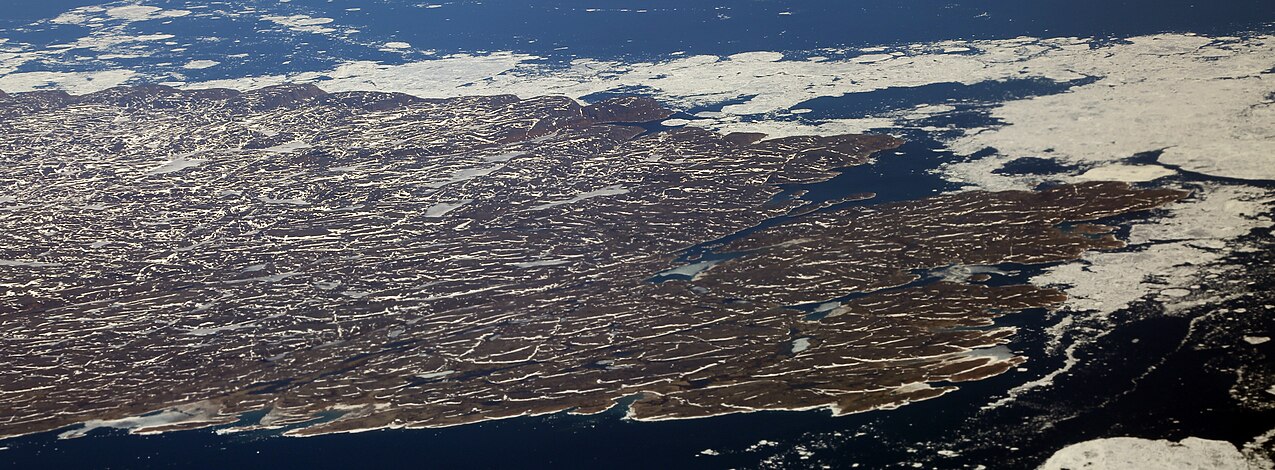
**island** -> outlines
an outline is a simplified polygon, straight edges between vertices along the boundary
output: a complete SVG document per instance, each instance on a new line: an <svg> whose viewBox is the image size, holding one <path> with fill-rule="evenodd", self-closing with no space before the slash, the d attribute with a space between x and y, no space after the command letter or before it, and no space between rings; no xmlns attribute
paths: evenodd
<svg viewBox="0 0 1275 470"><path fill-rule="evenodd" d="M996 319L1057 307L1064 294L976 269L970 276L951 276L954 267L1032 265L1076 259L1085 252L1124 246L1105 219L1153 209L1185 197L1182 191L1097 182L1008 192L963 191L875 204L870 193L853 190L834 201L804 201L800 188L852 171L904 142L890 135L766 136L660 125L675 112L648 98L624 96L586 105L565 97L475 96L434 100L377 91L328 93L313 85L283 85L248 91L129 86L83 95L44 91L0 95L0 349L0 437L60 430L70 438L104 426L154 433L237 423L245 412L265 411L260 419L223 430L280 429L297 436L387 428L437 427L549 413L595 414L621 405L634 420L686 419L754 411L827 409L836 414L891 408L943 395L964 383L1000 374L1024 361L1003 346L1016 331Z"/></svg>

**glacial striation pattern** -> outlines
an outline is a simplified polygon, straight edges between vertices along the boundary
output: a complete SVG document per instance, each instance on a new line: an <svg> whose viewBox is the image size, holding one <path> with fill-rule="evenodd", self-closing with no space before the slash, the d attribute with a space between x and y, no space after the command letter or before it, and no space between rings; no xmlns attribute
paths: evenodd
<svg viewBox="0 0 1275 470"><path fill-rule="evenodd" d="M629 396L628 417L643 420L690 418L758 410L823 408L842 413L893 407L951 392L957 383L1000 374L1023 360L1000 347L1015 330L993 323L1001 315L1058 305L1065 297L1054 289L932 274L952 267L1073 260L1089 250L1124 246L1099 219L1155 208L1183 197L1183 192L1099 181L1034 191L962 192L872 206L869 193L826 203L804 202L794 188L827 180L903 142L887 135L800 136L780 138L653 125L674 114L646 97L615 98L586 106L566 97L489 96L430 100L394 93L326 92L312 85L285 85L250 91L123 87L77 96L51 91L0 95L0 437L83 425L65 437L105 426L152 432L232 423L245 411L269 410L260 421L233 429L282 428L299 435L381 428L446 426L521 415L602 412Z"/></svg>

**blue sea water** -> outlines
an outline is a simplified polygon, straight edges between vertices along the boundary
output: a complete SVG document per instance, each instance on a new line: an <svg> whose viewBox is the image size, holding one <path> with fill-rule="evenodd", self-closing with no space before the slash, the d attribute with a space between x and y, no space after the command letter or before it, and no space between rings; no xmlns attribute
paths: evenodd
<svg viewBox="0 0 1275 470"><path fill-rule="evenodd" d="M1072 419L1046 421L1058 413L1028 405L993 411L980 409L999 393L1057 367L1060 361L1041 355L1042 329L1053 320L1041 311L1022 312L1000 320L1023 330L1008 347L1033 358L1026 369L962 386L958 392L901 408L833 418L826 412L766 412L694 420L648 423L624 421L619 408L600 415L521 418L434 430L391 430L291 440L266 432L219 435L208 429L141 437L103 429L81 439L58 440L54 432L0 442L0 467L7 468L684 468L735 468L757 466L772 455L781 466L800 467L822 463L838 467L885 468L925 461L927 466L951 468L994 462L990 467L1019 468L1034 465L1063 443L1104 434L1113 428L1180 439L1188 429L1202 429L1215 438L1242 439L1265 431L1257 421L1234 406L1202 366L1210 358L1174 349L1189 328L1184 318L1141 317L1133 308L1131 325L1084 352L1104 367L1100 370L1079 369L1036 404L1070 410ZM151 70L173 68L189 59L220 58L244 52L248 57L208 69L182 71L192 81L326 69L351 58L397 63L429 58L421 52L385 52L377 45L399 40L438 53L513 51L538 55L552 62L579 57L638 60L666 57L668 53L727 54L756 50L809 51L818 48L1026 36L1094 36L1115 38L1162 32L1230 34L1269 29L1275 18L1275 2L1160 0L915 1L849 0L707 2L697 1L439 1L439 8L423 8L419 1L325 0L193 2L170 0L145 3L166 8L253 8L281 15L303 14L331 18L360 30L346 38L261 32L256 19L208 21L190 17L176 18L168 26L187 50L144 58L26 65L20 70L91 70L109 65ZM928 172L940 164L974 157L943 153L938 144L918 132L900 152L880 155L874 164L849 169L831 181L810 187L807 198L828 200L867 191L879 194L873 202L915 199L952 187ZM994 102L1008 97L1062 92L1065 86L1030 80L978 86L941 85L808 101L809 119L839 118L950 100ZM87 33L82 25L30 24L75 7L101 3L87 0L8 1L0 13L0 37L41 46L66 42ZM1168 363L1180 370L1200 369L1188 387L1170 375L1151 375L1155 390L1113 397L1113 386L1155 365ZM1017 273L995 282L1019 281L1041 268L1019 266ZM954 449L956 457L934 457L935 448ZM983 119L974 108L967 115L942 119ZM778 444L746 451L763 440ZM798 449L816 451L807 461ZM712 448L721 455L700 454Z"/></svg>
<svg viewBox="0 0 1275 470"><path fill-rule="evenodd" d="M396 63L431 57L419 51L405 53L379 50L384 41L401 41L438 54L513 51L537 55L552 61L583 57L606 59L658 59L674 52L723 55L751 51L808 51L822 48L882 45L954 39L988 39L1034 36L1124 37L1165 32L1224 34L1264 29L1275 19L1275 3L1258 0L1199 2L1191 0L1048 0L1027 2L923 0L902 2L887 0L844 0L711 2L667 0L437 1L438 8L423 8L432 3L413 0L233 0L214 2L178 0L150 0L144 4L171 9L192 9L193 15L164 21L165 32L176 34L184 50L135 59L113 59L111 63L135 67L165 67L164 63L248 53L248 57L208 69L182 71L192 81L325 69L351 58ZM0 17L0 24L10 41L54 45L82 36L88 29L82 25L28 25L78 6L102 4L101 0L8 0ZM281 16L298 15L332 19L358 31L341 38L268 32L254 14L208 21L197 14L206 11L240 12L248 8ZM90 60L60 67L83 70L103 67L102 63ZM22 70L49 68L50 64L30 64Z"/></svg>

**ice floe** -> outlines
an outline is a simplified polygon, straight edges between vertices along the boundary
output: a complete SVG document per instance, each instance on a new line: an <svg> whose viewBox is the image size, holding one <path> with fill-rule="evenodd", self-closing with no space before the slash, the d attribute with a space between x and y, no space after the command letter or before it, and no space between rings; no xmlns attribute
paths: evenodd
<svg viewBox="0 0 1275 470"><path fill-rule="evenodd" d="M315 17L297 14L299 15L282 16L274 15L262 16L262 20L271 22L297 32L320 33L329 33L337 31L330 27L323 26L331 23L335 20L333 18Z"/></svg>
<svg viewBox="0 0 1275 470"><path fill-rule="evenodd" d="M330 90L370 89L407 92L421 96L510 93L522 96L557 94L575 97L622 89L640 89L675 107L688 108L738 100L721 108L722 117L698 121L694 124L725 131L754 131L757 123L737 117L782 112L813 98L943 83L970 84L1028 78L1061 81L1094 78L1094 82L1075 86L1068 92L1008 101L995 106L991 115L1005 124L967 132L953 139L953 149L971 154L989 146L1005 157L1046 154L1069 161L1114 162L1137 153L1164 149L1162 162L1200 173L1239 178L1270 178L1273 140L1262 123L1270 121L1269 87L1261 78L1275 54L1266 36L1227 41L1187 33L1135 37L1124 42L1100 43L1084 38L1023 38L966 42L958 45L919 44L890 53L868 54L819 61L789 60L781 53L759 52L723 56L683 56L660 62L636 63L579 58L564 67L537 63L538 57L510 52L454 56L399 65L352 61L328 71L219 81L188 86L226 86L243 89L284 82L316 82ZM896 126L901 116L876 115L809 123L793 122L767 129L775 135L843 132L847 129ZM982 163L993 167L974 172L949 171L953 177L973 173L984 176L1005 160L993 158Z"/></svg>
<svg viewBox="0 0 1275 470"><path fill-rule="evenodd" d="M1136 182L1147 182L1175 174L1175 171L1165 167L1156 165L1127 165L1119 164L1097 167L1089 170L1077 176L1078 180L1093 181L1113 181Z"/></svg>
<svg viewBox="0 0 1275 470"><path fill-rule="evenodd" d="M183 69L196 70L210 68L216 66L220 64L220 62L212 60L192 60L183 65Z"/></svg>
<svg viewBox="0 0 1275 470"><path fill-rule="evenodd" d="M1259 345L1264 344L1270 341L1270 337L1260 336L1244 336L1243 339L1245 342L1251 345Z"/></svg>
<svg viewBox="0 0 1275 470"><path fill-rule="evenodd" d="M1195 197L1169 206L1167 216L1133 225L1128 241L1135 249L1116 252L1093 252L1085 254L1079 262L1050 267L1042 274L1031 279L1034 284L1062 286L1069 296L1067 304L1077 310L1112 312L1153 293L1165 294L1162 299L1168 301L1190 293L1181 291L1195 284L1202 267L1220 261L1225 255L1226 241L1260 228L1272 227L1272 221L1255 216L1270 202L1270 197L1259 189L1242 186L1205 185L1195 193Z"/></svg>
<svg viewBox="0 0 1275 470"><path fill-rule="evenodd" d="M190 14L190 11L177 9L172 10L168 10L153 6L139 5L128 5L105 9L106 15L112 18L130 21L144 21L165 18L182 17Z"/></svg>
<svg viewBox="0 0 1275 470"><path fill-rule="evenodd" d="M1130 437L1115 437L1082 442L1065 447L1055 453L1041 466L1042 470L1082 469L1106 469L1121 470L1134 468L1248 470L1255 468L1238 448L1229 442L1189 437L1177 442L1166 440L1153 440Z"/></svg>

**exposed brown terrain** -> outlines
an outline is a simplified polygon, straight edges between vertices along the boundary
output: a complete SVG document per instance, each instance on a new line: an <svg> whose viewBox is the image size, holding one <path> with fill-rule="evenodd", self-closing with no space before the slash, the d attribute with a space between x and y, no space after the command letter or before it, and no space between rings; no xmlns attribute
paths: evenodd
<svg viewBox="0 0 1275 470"><path fill-rule="evenodd" d="M895 406L944 394L959 383L1002 373L1023 359L987 353L1015 332L992 322L1001 315L1059 304L1062 293L1028 285L987 285L987 277L922 283L919 271L961 265L1055 262L1123 245L1101 225L1061 226L1154 208L1185 196L1178 191L1095 182L1032 192L963 192L889 204L810 207L807 200L777 198L784 185L818 183L903 142L884 134L778 138L686 128L649 132L635 125L667 118L672 112L645 98L618 98L586 106L567 98L495 96L431 99L384 93L326 93L313 86L273 87L246 93L147 86L117 88L79 97L51 91L0 96L0 436L51 430L90 420L112 420L164 409L177 417L163 430L232 422L244 411L270 409L260 428L306 422L322 411L342 410L343 417L291 430L299 435L383 427L443 426L528 414L601 412L623 397L642 394L628 412L635 419L689 418L755 410L830 408L839 414ZM686 278L653 283L652 277L681 265L683 251L792 213L803 214L729 241L717 251L739 254ZM831 307L817 320L794 307L854 294L864 294Z"/></svg>

